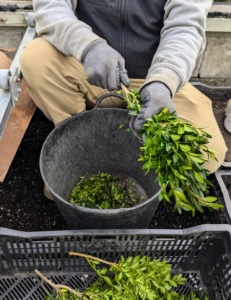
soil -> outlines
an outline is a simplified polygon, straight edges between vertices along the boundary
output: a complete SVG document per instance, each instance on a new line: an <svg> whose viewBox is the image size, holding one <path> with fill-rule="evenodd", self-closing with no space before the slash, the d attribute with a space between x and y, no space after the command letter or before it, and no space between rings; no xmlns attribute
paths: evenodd
<svg viewBox="0 0 231 300"><path fill-rule="evenodd" d="M17 152L4 182L0 184L0 227L25 231L49 231L69 229L58 209L55 202L51 201L44 197L43 192L43 183L39 169L39 156L42 145L48 135L54 127L52 123L46 119L41 111L37 109ZM194 217L189 213L185 212L180 215L172 212L171 205L164 206L164 203L160 202L157 210L151 222L149 228L186 228L206 223L211 223L211 216L216 219L213 214L206 211L202 214L198 214ZM231 162L231 135L223 128L225 101L215 101L213 104L215 116L217 120L222 133L226 141L228 149L226 156L225 161Z"/></svg>

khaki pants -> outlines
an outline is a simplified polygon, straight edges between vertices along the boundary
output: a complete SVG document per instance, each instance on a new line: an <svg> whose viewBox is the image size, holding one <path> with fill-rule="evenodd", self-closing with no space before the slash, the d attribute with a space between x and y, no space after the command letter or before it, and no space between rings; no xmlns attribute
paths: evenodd
<svg viewBox="0 0 231 300"><path fill-rule="evenodd" d="M41 109L48 119L56 125L70 116L81 112L88 108L92 108L99 97L109 91L91 85L85 80L82 65L75 58L66 56L61 53L54 47L42 38L36 38L27 45L23 51L20 60L22 72L28 88L29 92L37 107ZM219 152L216 155L218 161L210 160L204 164L204 168L208 169L211 173L216 171L223 161L227 150L224 140L219 129L213 113L211 100L188 83L175 95L174 100L173 99L179 119L187 120L192 124L207 131L214 136L210 141L209 147ZM123 105L119 99L109 97L102 102L102 106L107 107L120 107ZM143 79L131 79L131 83L130 88L138 89L144 81Z"/></svg>

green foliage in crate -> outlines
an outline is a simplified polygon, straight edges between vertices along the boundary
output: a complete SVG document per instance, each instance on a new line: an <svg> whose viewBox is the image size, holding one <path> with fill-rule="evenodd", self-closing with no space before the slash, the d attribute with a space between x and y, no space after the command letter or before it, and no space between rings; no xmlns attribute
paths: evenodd
<svg viewBox="0 0 231 300"><path fill-rule="evenodd" d="M96 272L98 278L92 285L81 292L80 290L72 290L68 287L53 284L54 290L53 294L48 296L43 300L101 300L151 300L155 299L162 300L208 300L208 296L197 296L193 291L188 295L180 295L174 290L179 286L184 286L187 280L181 274L173 275L172 272L172 266L165 260L151 260L148 256L139 256L124 258L122 255L118 263L114 263L102 260L92 256L74 252L70 252L69 254L85 257L93 270ZM109 267L101 267L102 263ZM49 283L49 279L45 281Z"/></svg>

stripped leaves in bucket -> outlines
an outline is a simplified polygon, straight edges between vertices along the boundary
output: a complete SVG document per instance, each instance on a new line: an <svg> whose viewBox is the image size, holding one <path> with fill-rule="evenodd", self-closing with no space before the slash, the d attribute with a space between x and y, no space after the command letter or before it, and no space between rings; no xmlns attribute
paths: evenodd
<svg viewBox="0 0 231 300"><path fill-rule="evenodd" d="M100 209L115 209L133 206L145 197L140 194L140 193L133 182L130 180L102 172L98 173L89 177L85 176L80 177L80 181L76 185L71 192L69 199L71 203L84 207Z"/></svg>

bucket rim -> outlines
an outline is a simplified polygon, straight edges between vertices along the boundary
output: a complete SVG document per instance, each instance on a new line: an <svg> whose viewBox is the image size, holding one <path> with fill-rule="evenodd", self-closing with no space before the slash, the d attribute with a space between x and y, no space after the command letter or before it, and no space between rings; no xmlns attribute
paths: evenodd
<svg viewBox="0 0 231 300"><path fill-rule="evenodd" d="M87 114L91 113L95 111L108 110L115 110L128 113L128 110L123 108L104 108L94 107L93 109L86 111L81 112L66 119L61 122L56 126L53 129L48 135L45 140L41 148L39 159L39 168L42 178L45 184L44 176L44 172L42 159L45 147L47 146L47 144L52 136L56 133L56 131L60 129L60 127L64 126L65 124L70 122L85 114Z"/></svg>
<svg viewBox="0 0 231 300"><path fill-rule="evenodd" d="M108 110L113 110L120 111L124 113L125 111L129 116L128 111L128 109L124 108L112 108L114 107L106 108L95 107L90 110L87 110L74 115L62 121L56 126L52 129L52 130L47 136L41 148L39 160L39 166L41 171L41 169L42 163L41 158L47 143L51 137L52 136L54 135L57 130L59 130L59 128L79 117L85 114L93 113L97 111Z"/></svg>

